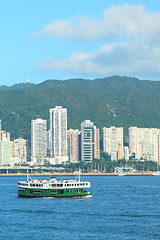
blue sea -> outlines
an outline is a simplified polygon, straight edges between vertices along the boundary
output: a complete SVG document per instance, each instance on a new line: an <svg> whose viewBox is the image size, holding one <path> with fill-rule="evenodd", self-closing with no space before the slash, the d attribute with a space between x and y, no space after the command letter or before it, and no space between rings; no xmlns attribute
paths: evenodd
<svg viewBox="0 0 160 240"><path fill-rule="evenodd" d="M0 177L0 239L12 239L53 240L97 240L114 239L119 240L123 239L127 240L160 239L160 176L82 176L80 180L90 181L92 188L92 199L65 199L41 198L33 199L19 198L17 194L17 182L26 179L25 177ZM58 177L58 179L71 179L71 177ZM48 176L43 179L49 179Z"/></svg>

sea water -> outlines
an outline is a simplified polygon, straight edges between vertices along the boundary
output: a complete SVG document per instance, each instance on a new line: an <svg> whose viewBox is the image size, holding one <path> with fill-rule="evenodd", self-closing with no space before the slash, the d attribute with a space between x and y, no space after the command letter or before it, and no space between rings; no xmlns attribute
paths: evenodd
<svg viewBox="0 0 160 240"><path fill-rule="evenodd" d="M118 240L125 239L133 240L154 239L152 240L160 239L160 176L89 176L82 176L81 181L90 181L92 188L92 199L65 199L43 198L32 198L30 199L17 197L17 182L26 179L25 177L0 177L0 239L16 239L49 240L53 239L60 240L89 240L114 239ZM63 179L71 179L71 177L58 177L58 180ZM49 176L44 178L48 180Z"/></svg>

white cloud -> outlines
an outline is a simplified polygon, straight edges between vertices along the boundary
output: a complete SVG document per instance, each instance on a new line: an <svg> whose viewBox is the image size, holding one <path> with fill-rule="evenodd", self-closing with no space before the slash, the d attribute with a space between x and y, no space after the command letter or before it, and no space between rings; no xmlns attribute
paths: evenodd
<svg viewBox="0 0 160 240"><path fill-rule="evenodd" d="M73 19L61 21L56 21L46 26L40 31L31 36L38 37L47 37L49 36L55 38L66 40L70 40L91 41L106 41L111 40L124 39L125 37L136 36L140 34L144 34L148 35L149 33L154 34L158 30L160 33L159 25L160 27L160 12L153 14L145 9L144 5L140 4L141 5L132 5L124 4L123 6L119 5L112 6L107 9L103 12L103 18L99 20L95 20L90 19L86 16L77 16Z"/></svg>
<svg viewBox="0 0 160 240"><path fill-rule="evenodd" d="M143 77L158 76L160 72L160 53L159 48L147 48L149 47L144 48L138 45L136 46L131 43L129 44L120 44L108 45L104 46L97 51L85 54L86 53L76 53L72 54L67 58L60 61L56 59L47 59L37 65L38 70L47 72L59 70L60 71L69 71L76 74L82 74L87 76L92 75L104 76L118 74L129 75L129 76L133 74L133 71L137 75Z"/></svg>
<svg viewBox="0 0 160 240"><path fill-rule="evenodd" d="M48 36L64 40L77 40L85 42L104 41L107 43L98 50L88 53L79 52L70 54L67 58L60 61L54 58L44 60L37 65L38 70L43 71L55 71L53 70L68 71L78 74L95 75L103 76L107 75L120 74L130 75L134 72L139 76L144 77L151 76L155 77L159 76L160 70L160 12L152 13L146 10L142 4L138 5L130 5L126 4L122 6L120 5L112 6L103 12L103 18L98 20L94 20L84 17L79 16L73 21L69 20L61 21L57 21L44 27L41 31L34 34L31 36L44 37Z"/></svg>

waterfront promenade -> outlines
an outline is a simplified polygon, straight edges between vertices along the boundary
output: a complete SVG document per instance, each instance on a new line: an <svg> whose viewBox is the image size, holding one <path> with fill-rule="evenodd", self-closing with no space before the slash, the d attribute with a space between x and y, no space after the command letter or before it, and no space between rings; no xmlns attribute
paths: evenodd
<svg viewBox="0 0 160 240"><path fill-rule="evenodd" d="M47 172L49 173L29 173L30 176L77 176L77 173L51 173ZM79 175L84 176L122 176L118 173L94 173L90 172L92 173L82 173ZM2 173L4 174L0 174L0 177L12 177L23 176L27 176L27 173ZM125 173L124 177L125 176L153 176L152 173Z"/></svg>

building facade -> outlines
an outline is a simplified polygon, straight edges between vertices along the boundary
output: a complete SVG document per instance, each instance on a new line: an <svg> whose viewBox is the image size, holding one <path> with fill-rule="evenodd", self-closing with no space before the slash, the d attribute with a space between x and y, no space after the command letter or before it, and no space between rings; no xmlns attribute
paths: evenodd
<svg viewBox="0 0 160 240"><path fill-rule="evenodd" d="M10 133L5 131L0 131L0 166L5 166L10 165L11 158L11 154Z"/></svg>
<svg viewBox="0 0 160 240"><path fill-rule="evenodd" d="M67 110L66 108L62 108L62 106L56 106L56 107L49 110L50 114L50 141L49 139L50 145L50 153L51 157L56 157L57 159L57 163L62 164L60 163L68 161L67 144Z"/></svg>
<svg viewBox="0 0 160 240"><path fill-rule="evenodd" d="M111 155L111 159L112 161L116 161L123 158L124 157L123 142L123 128L121 127L117 127L113 126L109 128L104 127L103 130L103 151Z"/></svg>
<svg viewBox="0 0 160 240"><path fill-rule="evenodd" d="M128 146L124 146L124 158L127 162L129 159L129 147Z"/></svg>
<svg viewBox="0 0 160 240"><path fill-rule="evenodd" d="M94 127L94 158L96 159L100 159L100 133L98 127L97 129L95 125Z"/></svg>
<svg viewBox="0 0 160 240"><path fill-rule="evenodd" d="M79 150L80 152L79 145L79 139L80 131L75 130L71 129L70 128L67 132L68 146L68 152L69 162L70 162L74 163L79 162L80 158L79 160Z"/></svg>
<svg viewBox="0 0 160 240"><path fill-rule="evenodd" d="M14 140L15 141L11 141L11 159L12 165L17 164L21 164L26 162L27 160L27 140L24 139L20 137L19 138Z"/></svg>
<svg viewBox="0 0 160 240"><path fill-rule="evenodd" d="M38 162L41 157L46 157L47 155L47 121L40 118L31 121L31 152L33 164L39 164Z"/></svg>
<svg viewBox="0 0 160 240"><path fill-rule="evenodd" d="M81 160L87 162L93 161L94 158L100 158L99 133L99 129L96 128L90 120L85 120L81 125Z"/></svg>
<svg viewBox="0 0 160 240"><path fill-rule="evenodd" d="M160 163L160 152L159 143L160 129L152 128L146 128L130 127L129 130L129 150L131 154L135 156L136 159L142 159L155 161Z"/></svg>

